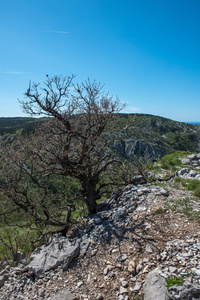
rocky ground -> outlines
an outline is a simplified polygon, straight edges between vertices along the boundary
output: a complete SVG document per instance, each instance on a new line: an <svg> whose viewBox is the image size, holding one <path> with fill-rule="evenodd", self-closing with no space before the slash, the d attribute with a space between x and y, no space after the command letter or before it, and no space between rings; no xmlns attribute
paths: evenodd
<svg viewBox="0 0 200 300"><path fill-rule="evenodd" d="M200 225L198 221L198 215L200 211L200 199L194 197L192 192L180 189L173 180L166 182L161 186L151 185L128 186L123 191L119 190L112 198L105 202L111 206L109 210L102 211L91 218L82 220L82 228L76 228L66 240L68 247L79 247L80 255L73 259L69 266L63 261L58 264L54 262L55 252L51 255L51 260L47 261L48 254L44 247L43 254L38 258L41 262L40 269L36 260L36 254L30 266L25 259L16 266L12 267L5 263L0 278L0 299L75 299L111 299L127 299L152 299L145 290L144 282L150 272L156 269L158 273L164 280L170 276L176 276L187 283L188 288L196 289L196 294L198 298L200 279ZM180 299L182 291L173 288L168 292L170 299ZM54 249L59 245L58 238L54 238ZM45 263L42 262L45 256Z"/></svg>

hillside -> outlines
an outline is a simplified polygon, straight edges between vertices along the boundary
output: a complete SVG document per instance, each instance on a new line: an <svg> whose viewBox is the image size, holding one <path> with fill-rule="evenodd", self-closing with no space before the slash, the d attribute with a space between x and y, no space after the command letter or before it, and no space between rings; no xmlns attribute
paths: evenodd
<svg viewBox="0 0 200 300"><path fill-rule="evenodd" d="M118 153L129 159L133 159L134 155L153 159L155 161L165 155L178 150L183 151L196 152L200 152L200 126L198 125L189 124L175 121L157 116L142 114L131 115L125 114L121 114L118 119L116 130L116 135L113 137L114 141L112 148ZM127 131L122 131L119 135L117 134L125 125L127 120L133 118Z"/></svg>
<svg viewBox="0 0 200 300"><path fill-rule="evenodd" d="M196 155L182 155L177 162L175 176L171 180L145 185L130 185L114 194L104 202L110 205L110 209L100 211L95 215L80 220L71 230L66 237L55 236L46 244L36 250L32 255L31 259L26 259L19 258L20 262L14 266L11 262L7 267L4 263L0 277L2 286L0 290L1 299L43 299L56 300L60 299L83 300L131 300L180 299L200 299L200 266L199 262L200 240L200 195L199 182L200 154ZM169 175L172 170L163 168L162 160L159 165L155 165L151 172L155 172L159 166L159 173L156 173L157 179ZM198 183L198 189L194 194L192 187Z"/></svg>
<svg viewBox="0 0 200 300"><path fill-rule="evenodd" d="M113 128L108 134L112 136L113 143L112 143L111 148L116 154L116 155L124 157L128 159L133 159L134 155L149 158L155 161L167 154L178 150L183 151L196 152L200 152L200 125L189 124L175 121L157 116L142 114L119 114ZM38 125L46 119L43 118L39 119L35 118L0 118L0 136L7 134L11 134L19 132L29 133ZM122 129L129 123L127 130Z"/></svg>

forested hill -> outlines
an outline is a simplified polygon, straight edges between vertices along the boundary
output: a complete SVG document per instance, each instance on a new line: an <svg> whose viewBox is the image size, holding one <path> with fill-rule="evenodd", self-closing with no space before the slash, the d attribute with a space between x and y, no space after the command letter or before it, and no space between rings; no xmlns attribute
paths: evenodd
<svg viewBox="0 0 200 300"><path fill-rule="evenodd" d="M40 118L22 117L1 117L0 120L0 134L1 136L5 134L11 134L16 133L22 131L26 133L28 133L32 131L37 124L41 123L44 119L45 118Z"/></svg>
<svg viewBox="0 0 200 300"><path fill-rule="evenodd" d="M175 121L157 116L144 114L119 114L113 129L109 133L112 137L113 142L111 148L118 155L130 159L132 159L134 155L147 156L156 160L168 153L178 150L194 152L200 152L200 125L189 124ZM31 132L35 126L41 123L46 119L42 118L27 118L20 117L16 118L0 118L0 135L11 134L22 132L27 133ZM122 129L129 123L127 131Z"/></svg>

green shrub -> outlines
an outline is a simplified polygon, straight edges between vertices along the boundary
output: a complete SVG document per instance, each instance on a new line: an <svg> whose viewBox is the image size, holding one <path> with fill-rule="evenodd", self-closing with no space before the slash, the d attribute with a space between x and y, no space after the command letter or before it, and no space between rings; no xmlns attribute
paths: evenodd
<svg viewBox="0 0 200 300"><path fill-rule="evenodd" d="M182 286L184 282L184 280L182 276L169 276L168 278L167 276L166 282L166 286L168 289L173 286L176 285Z"/></svg>
<svg viewBox="0 0 200 300"><path fill-rule="evenodd" d="M188 153L184 151L178 151L167 155L160 159L159 163L161 164L161 167L168 170L169 169L175 169L175 167L180 166L182 166L182 164L179 158L184 156L184 155Z"/></svg>
<svg viewBox="0 0 200 300"><path fill-rule="evenodd" d="M188 190L193 190L193 191L197 189L200 185L200 181L195 179L193 180L191 180L189 181L187 186Z"/></svg>

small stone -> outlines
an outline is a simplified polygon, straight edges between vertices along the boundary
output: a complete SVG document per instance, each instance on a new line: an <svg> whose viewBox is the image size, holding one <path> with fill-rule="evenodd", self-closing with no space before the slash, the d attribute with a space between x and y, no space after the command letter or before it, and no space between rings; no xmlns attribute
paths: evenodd
<svg viewBox="0 0 200 300"><path fill-rule="evenodd" d="M141 263L140 265L139 263L136 268L136 272L137 274L141 271L142 267Z"/></svg>
<svg viewBox="0 0 200 300"><path fill-rule="evenodd" d="M147 273L149 268L148 264L147 267L146 265L142 272L143 273Z"/></svg>
<svg viewBox="0 0 200 300"><path fill-rule="evenodd" d="M104 274L107 275L109 271L110 271L115 267L111 265L108 265L104 270Z"/></svg>
<svg viewBox="0 0 200 300"><path fill-rule="evenodd" d="M124 262L127 258L127 255L125 254L123 254L119 256L118 259L120 262Z"/></svg>
<svg viewBox="0 0 200 300"><path fill-rule="evenodd" d="M119 263L117 263L116 262L115 267L120 268L123 266Z"/></svg>
<svg viewBox="0 0 200 300"><path fill-rule="evenodd" d="M136 221L137 221L138 217L137 213L136 215L133 216L133 220Z"/></svg>
<svg viewBox="0 0 200 300"><path fill-rule="evenodd" d="M178 268L170 266L169 269L169 270L171 273L175 273L177 269Z"/></svg>
<svg viewBox="0 0 200 300"><path fill-rule="evenodd" d="M97 249L93 249L95 250L91 251L91 256L97 255L96 254L98 250Z"/></svg>
<svg viewBox="0 0 200 300"><path fill-rule="evenodd" d="M124 286L120 286L120 293L119 291L120 295L125 294L129 293L128 292L128 289L123 287Z"/></svg>
<svg viewBox="0 0 200 300"><path fill-rule="evenodd" d="M128 266L128 271L134 275L136 274L136 262L133 258L133 260L129 261Z"/></svg>
<svg viewBox="0 0 200 300"><path fill-rule="evenodd" d="M81 281L77 283L77 287L79 288L82 284L83 286L83 281Z"/></svg>
<svg viewBox="0 0 200 300"><path fill-rule="evenodd" d="M103 300L103 298L102 294L99 294L96 296L96 300Z"/></svg>
<svg viewBox="0 0 200 300"><path fill-rule="evenodd" d="M138 279L136 277L132 277L129 279L133 282L134 282Z"/></svg>
<svg viewBox="0 0 200 300"><path fill-rule="evenodd" d="M200 269L198 269L195 271L196 275L200 276Z"/></svg>
<svg viewBox="0 0 200 300"><path fill-rule="evenodd" d="M153 252L151 245L147 245L145 249L146 252L151 253Z"/></svg>
<svg viewBox="0 0 200 300"><path fill-rule="evenodd" d="M128 282L127 281L123 279L124 280L119 280L121 281L121 285L125 288L128 286Z"/></svg>
<svg viewBox="0 0 200 300"><path fill-rule="evenodd" d="M121 281L121 282L125 280L124 276L123 278L118 279Z"/></svg>
<svg viewBox="0 0 200 300"><path fill-rule="evenodd" d="M167 291L165 279L160 276L160 273L158 269L155 269L155 270L148 273L146 280L143 286L144 299L154 300L157 299L166 299L166 293Z"/></svg>
<svg viewBox="0 0 200 300"><path fill-rule="evenodd" d="M141 286L140 282L137 281L133 289L133 292L138 292L140 290Z"/></svg>
<svg viewBox="0 0 200 300"><path fill-rule="evenodd" d="M112 253L116 253L119 252L119 249L114 249L113 248Z"/></svg>

